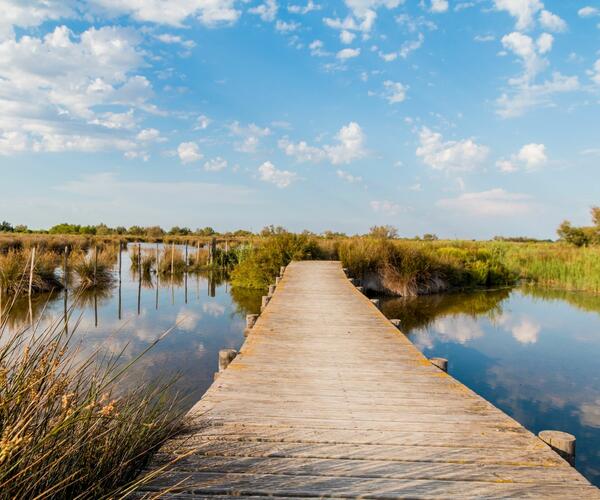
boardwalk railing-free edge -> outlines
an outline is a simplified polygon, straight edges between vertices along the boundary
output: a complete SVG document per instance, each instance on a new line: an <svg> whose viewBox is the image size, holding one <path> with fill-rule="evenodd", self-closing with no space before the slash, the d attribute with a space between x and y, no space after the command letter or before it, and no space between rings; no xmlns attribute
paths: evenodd
<svg viewBox="0 0 600 500"><path fill-rule="evenodd" d="M261 314L247 316L246 340L239 352L224 349L219 355L219 371L212 386L188 414L187 430L164 445L146 471L155 474L162 466L166 470L137 493L161 493L165 497L283 497L458 498L600 498L599 491L545 443L508 416L447 374L448 360L425 358L400 331L398 321L388 320L362 292L358 280L347 277L339 262L323 261L291 262L263 299ZM546 436L556 450L564 446L562 433Z"/></svg>

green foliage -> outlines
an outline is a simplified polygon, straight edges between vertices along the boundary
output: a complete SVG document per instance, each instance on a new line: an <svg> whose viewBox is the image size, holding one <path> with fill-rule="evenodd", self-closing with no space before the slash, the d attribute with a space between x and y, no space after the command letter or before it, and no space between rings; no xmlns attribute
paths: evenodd
<svg viewBox="0 0 600 500"><path fill-rule="evenodd" d="M557 230L557 233L560 239L565 242L579 247L591 245L600 245L600 207L592 207L590 211L593 224L593 226L588 226L578 227L574 226L568 221L563 221Z"/></svg>
<svg viewBox="0 0 600 500"><path fill-rule="evenodd" d="M215 230L211 227L207 227L200 229L200 228L195 231L196 236L212 236L216 234Z"/></svg>
<svg viewBox="0 0 600 500"><path fill-rule="evenodd" d="M398 237L398 233L397 228L390 225L384 225L382 226L372 226L369 231L369 236L374 238L387 239L392 239Z"/></svg>
<svg viewBox="0 0 600 500"><path fill-rule="evenodd" d="M266 288L278 274L281 266L285 266L294 260L318 259L322 254L315 238L302 234L294 234L278 228L272 228L271 234L253 246L246 246L237 250L239 262L231 274L231 282L234 287L253 288Z"/></svg>
<svg viewBox="0 0 600 500"><path fill-rule="evenodd" d="M503 252L500 248L490 245L482 246L460 242L422 242L394 241L377 238L362 238L345 239L339 246L339 258L354 276L377 280L380 291L407 296L437 292L454 288L467 288L509 284L514 282L515 277L503 263Z"/></svg>
<svg viewBox="0 0 600 500"><path fill-rule="evenodd" d="M171 235L175 235L186 236L192 234L192 230L186 227L173 226L169 231L168 234Z"/></svg>
<svg viewBox="0 0 600 500"><path fill-rule="evenodd" d="M0 223L0 232L14 232L14 228L9 222L5 221L4 221Z"/></svg>
<svg viewBox="0 0 600 500"><path fill-rule="evenodd" d="M65 223L61 223L50 228L48 232L51 234L73 234L96 235L96 226L84 226L73 224Z"/></svg>
<svg viewBox="0 0 600 500"><path fill-rule="evenodd" d="M589 236L585 230L581 227L573 227L569 221L563 221L557 230L558 235L561 240L573 245L580 247L589 245L591 241Z"/></svg>

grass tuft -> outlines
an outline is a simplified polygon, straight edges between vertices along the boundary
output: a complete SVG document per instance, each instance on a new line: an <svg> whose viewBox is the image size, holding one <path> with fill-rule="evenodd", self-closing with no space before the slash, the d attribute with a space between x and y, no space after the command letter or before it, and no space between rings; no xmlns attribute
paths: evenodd
<svg viewBox="0 0 600 500"><path fill-rule="evenodd" d="M70 347L71 336L66 334L60 321L41 332L25 328L10 334L3 323L0 332L0 469L0 498L95 498L114 495L135 483L135 477L160 445L177 431L180 418L167 394L168 386L137 389L127 393L118 393L118 384L131 365L121 367L118 358L102 361L97 355L80 360L76 349Z"/></svg>

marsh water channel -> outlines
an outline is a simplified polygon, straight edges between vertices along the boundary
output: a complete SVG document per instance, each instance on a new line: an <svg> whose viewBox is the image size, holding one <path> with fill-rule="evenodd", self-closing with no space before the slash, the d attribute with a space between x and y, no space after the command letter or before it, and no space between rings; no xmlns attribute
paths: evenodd
<svg viewBox="0 0 600 500"><path fill-rule="evenodd" d="M382 310L390 318L400 318L403 331L425 355L449 358L449 373L534 432L546 429L562 430L577 435L577 468L595 484L600 486L600 296L576 292L564 292L522 287L518 288L447 294L413 298L387 298L382 300ZM109 289L79 295L71 291L36 297L30 311L28 301L22 301L11 312L7 328L14 330L32 322L43 325L64 320L65 303L71 311L70 326L81 356L98 351L111 354L123 352L122 362L129 361L175 325L174 329L141 358L127 375L124 384L133 386L159 378L167 380L178 374L176 389L185 396L185 405L192 406L212 383L219 349L241 347L246 314L259 312L262 291L232 290L223 272L168 276L158 279L154 273L141 281L131 270L128 251L122 251L122 282L117 279Z"/></svg>

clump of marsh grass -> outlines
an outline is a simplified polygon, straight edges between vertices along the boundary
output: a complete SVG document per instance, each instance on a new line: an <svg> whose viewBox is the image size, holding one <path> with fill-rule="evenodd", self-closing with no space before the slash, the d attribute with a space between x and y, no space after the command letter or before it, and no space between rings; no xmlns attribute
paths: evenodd
<svg viewBox="0 0 600 500"><path fill-rule="evenodd" d="M31 272L31 251L19 250L10 250L5 253L0 253L0 290L3 294L15 296L29 292L29 281L31 278L31 285L32 293L46 292L61 288L61 284L57 278L55 272L58 261L56 256L46 252L37 251L35 254L33 272Z"/></svg>
<svg viewBox="0 0 600 500"><path fill-rule="evenodd" d="M141 269L143 274L149 276L152 271L155 267L156 263L156 255L154 251L149 249L142 250L141 263Z"/></svg>
<svg viewBox="0 0 600 500"><path fill-rule="evenodd" d="M83 288L87 289L94 288L102 288L109 287L112 283L114 279L112 271L113 262L112 255L108 253L96 251L93 251L86 254L80 254L73 256L72 268L78 280L79 288Z"/></svg>
<svg viewBox="0 0 600 500"><path fill-rule="evenodd" d="M184 255L181 249L177 248L174 246L167 246L163 248L160 258L159 269L159 273L164 275L173 274L183 274L187 269Z"/></svg>
<svg viewBox="0 0 600 500"><path fill-rule="evenodd" d="M117 393L116 387L132 364L122 366L117 358L107 360L95 355L79 360L78 351L71 346L71 336L66 334L61 320L42 331L26 328L10 334L5 322L0 327L0 499L23 498L95 498L113 496L135 487L135 477L155 450L178 429L180 414L176 411L167 395L168 386L134 390L123 394Z"/></svg>

